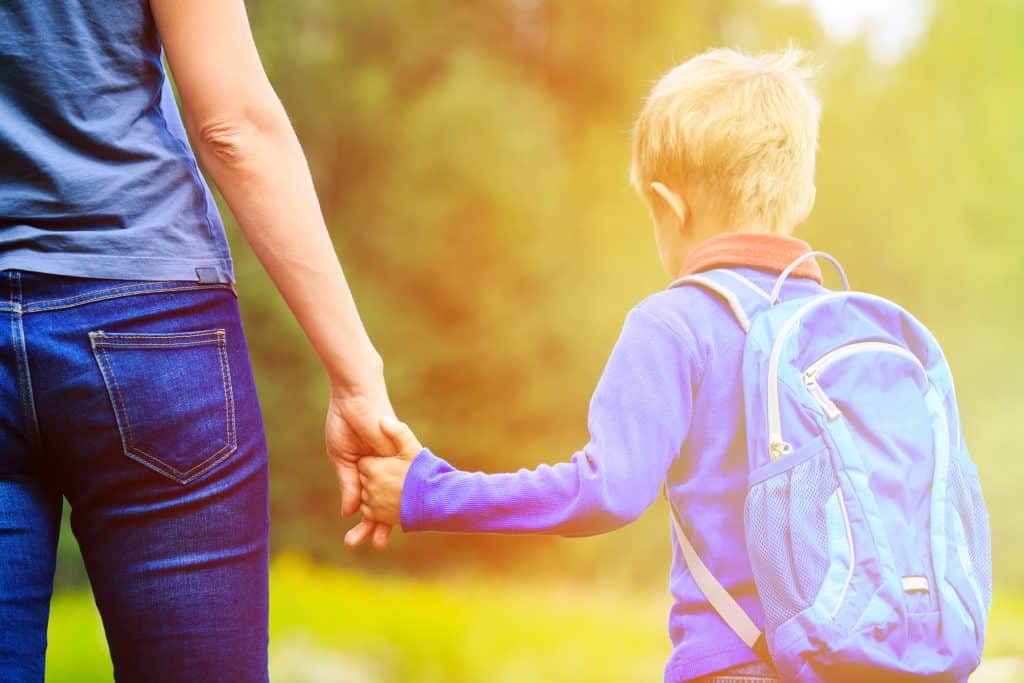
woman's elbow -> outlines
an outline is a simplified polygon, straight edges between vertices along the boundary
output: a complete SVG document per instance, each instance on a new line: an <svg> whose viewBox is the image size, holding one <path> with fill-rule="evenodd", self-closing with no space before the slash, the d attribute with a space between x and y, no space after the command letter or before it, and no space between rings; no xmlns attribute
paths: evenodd
<svg viewBox="0 0 1024 683"><path fill-rule="evenodd" d="M225 117L211 120L202 124L197 131L197 145L200 156L207 161L214 161L219 164L229 166L237 165L246 156L246 151L251 145L249 141L253 134L251 122L242 117Z"/></svg>
<svg viewBox="0 0 1024 683"><path fill-rule="evenodd" d="M244 168L264 151L275 147L274 142L291 129L283 108L276 102L236 110L207 117L197 124L194 135L199 155L205 164L231 169Z"/></svg>

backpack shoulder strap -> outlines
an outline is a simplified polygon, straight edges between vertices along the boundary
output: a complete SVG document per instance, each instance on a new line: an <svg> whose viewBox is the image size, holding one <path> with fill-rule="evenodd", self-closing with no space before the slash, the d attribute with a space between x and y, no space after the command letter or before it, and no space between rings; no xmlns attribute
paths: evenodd
<svg viewBox="0 0 1024 683"><path fill-rule="evenodd" d="M746 277L729 269L717 269L683 277L672 283L671 288L689 285L700 287L720 297L729 307L737 321L745 332L749 331L751 318L757 313L769 306L770 295Z"/></svg>
<svg viewBox="0 0 1024 683"><path fill-rule="evenodd" d="M762 661L771 664L772 660L768 650L764 632L758 627L743 608L714 576L700 558L683 529L682 523L675 508L669 499L669 505L676 535L687 567L696 584L713 608L736 635L754 651Z"/></svg>
<svg viewBox="0 0 1024 683"><path fill-rule="evenodd" d="M741 640L745 643L765 662L770 664L771 660L763 631L758 627L743 608L716 578L702 561L686 534L678 513L668 496L666 483L663 492L669 503L676 538L686 565L696 584L712 607ZM722 299L730 309L744 332L749 332L752 316L769 307L770 294L742 275L727 269L718 269L682 277L673 283L671 288L689 285L700 287Z"/></svg>

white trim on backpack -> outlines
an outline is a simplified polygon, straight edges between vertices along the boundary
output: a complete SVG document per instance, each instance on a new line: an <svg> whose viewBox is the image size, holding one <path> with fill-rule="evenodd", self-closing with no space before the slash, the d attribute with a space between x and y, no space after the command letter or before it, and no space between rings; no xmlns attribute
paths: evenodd
<svg viewBox="0 0 1024 683"><path fill-rule="evenodd" d="M689 275L674 282L669 288L674 288L690 284L696 285L712 292L721 297L727 304L745 333L749 331L750 325L750 319L743 307L737 295L732 290L710 278L700 275ZM761 290L755 287L763 295Z"/></svg>
<svg viewBox="0 0 1024 683"><path fill-rule="evenodd" d="M748 278L741 274L729 269L720 269L715 272L719 272L734 279L743 284L767 301L770 301L770 294L764 290Z"/></svg>
<svg viewBox="0 0 1024 683"><path fill-rule="evenodd" d="M694 581L712 607L743 642L756 651L764 633L753 621L744 609L714 576L700 558L684 531L675 507L669 502L675 531L685 563Z"/></svg>
<svg viewBox="0 0 1024 683"><path fill-rule="evenodd" d="M746 611L717 579L702 561L683 529L682 520L668 496L667 480L662 491L669 503L676 538L688 570L698 588L727 626L764 661L770 662L763 630L759 628ZM729 286L705 275L695 274L681 278L673 283L670 288L688 285L695 285L720 297L727 305L745 334L750 329L750 315L741 302L741 297ZM724 273L756 295L767 307L770 297L766 292L744 276L726 269L720 269L712 272Z"/></svg>

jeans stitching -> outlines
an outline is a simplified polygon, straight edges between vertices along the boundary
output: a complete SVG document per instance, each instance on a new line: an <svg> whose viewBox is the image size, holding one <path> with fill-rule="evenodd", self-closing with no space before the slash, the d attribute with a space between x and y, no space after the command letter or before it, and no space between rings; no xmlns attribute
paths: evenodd
<svg viewBox="0 0 1024 683"><path fill-rule="evenodd" d="M24 333L21 322L20 300L21 298L20 279L17 273L9 273L8 279L9 293L11 343L16 365L19 400L21 404L23 428L27 431L26 441L37 448L40 444L40 435L32 392L31 381L25 349ZM15 303L15 294L17 290L19 304Z"/></svg>
<svg viewBox="0 0 1024 683"><path fill-rule="evenodd" d="M114 385L117 396L115 410L123 418L127 435L127 443L122 436L122 444L128 454L134 453L145 458L149 464L162 473L181 483L187 483L204 473L227 457L237 449L233 397L226 357L225 335L222 330L216 330L211 332L216 338L206 342L185 344L181 346L193 346L205 343L216 343L218 347L218 359L221 369L222 388L225 404L225 416L226 444L205 459L187 470L179 470L169 465L156 456L137 446L125 400L112 363L106 350L107 346L119 346L116 344L103 344L98 333L92 338L94 348L99 348ZM212 334L208 331L193 333L180 333L184 336L193 336L199 334ZM168 346L163 344L137 344L136 347L159 346ZM175 335L159 335L169 339ZM101 366L101 374L105 374Z"/></svg>
<svg viewBox="0 0 1024 683"><path fill-rule="evenodd" d="M109 342L101 340L97 341L96 346L115 348L188 348L200 346L216 344L219 342L215 339L188 342L174 343L155 343L133 342L124 343L114 342Z"/></svg>
<svg viewBox="0 0 1024 683"><path fill-rule="evenodd" d="M93 336L94 345L127 348L139 348L162 347L174 348L183 347L193 347L208 344L218 344L223 332L219 329L189 332L158 334L107 333L102 331L95 332Z"/></svg>
<svg viewBox="0 0 1024 683"><path fill-rule="evenodd" d="M222 386L224 390L226 418L226 446L202 463L196 466L208 465L203 469L194 473L189 480L196 478L221 462L237 449L237 436L235 432L236 427L232 384L230 380L230 369L227 356L225 334L218 330L218 342L219 358L221 365ZM216 460L210 461L225 449L230 449ZM190 472L195 469L195 467L188 471Z"/></svg>
<svg viewBox="0 0 1024 683"><path fill-rule="evenodd" d="M128 285L113 289L127 289L131 287L139 288L133 291L125 291L121 293L101 296L92 296L93 293L38 302L31 302L23 306L24 313L30 313L66 309L99 301L138 295L176 291L190 291L214 288L223 289L230 291L234 291L232 287L224 283L211 283L199 285L168 287L155 286L160 283L153 283L153 286L147 285ZM54 302L68 302L54 305L46 305ZM98 291L114 291L112 289Z"/></svg>
<svg viewBox="0 0 1024 683"><path fill-rule="evenodd" d="M134 287L139 287L140 283L133 283L129 284L121 284L116 286L108 287L79 294L65 297L61 297L41 300L33 303L32 305L44 304L71 300L79 298L112 291L127 289Z"/></svg>
<svg viewBox="0 0 1024 683"><path fill-rule="evenodd" d="M113 368L109 361L105 349L101 348L99 350L103 357L102 361L99 355L95 354L96 348L94 336L90 335L94 352L95 358L105 385L108 390L114 410L115 418L118 428L118 434L121 440L123 448L126 454L128 450L128 445L125 439L125 435L121 428L122 415L126 416L126 412L119 409L119 401L121 400L120 391ZM110 391L110 383L107 378L107 373L108 369L111 374L116 393L117 393L117 399ZM130 424L127 429L130 435Z"/></svg>
<svg viewBox="0 0 1024 683"><path fill-rule="evenodd" d="M224 389L226 418L226 438L229 444L237 444L237 435L235 432L235 410L233 392L230 369L226 346L226 334L222 332L218 332L218 341L219 359L221 363L222 384Z"/></svg>
<svg viewBox="0 0 1024 683"><path fill-rule="evenodd" d="M204 473L222 461L237 449L237 437L235 433L235 416L233 396L233 390L230 380L230 372L226 350L226 336L223 331L217 329L218 358L221 368L222 387L225 401L225 415L226 445L202 462L181 474L192 475L185 480L190 481Z"/></svg>
<svg viewBox="0 0 1024 683"><path fill-rule="evenodd" d="M128 447L128 450L136 454L153 460L164 472L183 483L186 483L200 474L204 471L196 472L197 468L200 468L210 464L210 460L219 456L227 450L234 448L232 444L226 444L201 462L186 470L182 471L165 464L160 458L134 445Z"/></svg>
<svg viewBox="0 0 1024 683"><path fill-rule="evenodd" d="M194 473L196 469L208 464L210 460L220 455L226 450L232 447L231 442L227 443L203 461L185 471L181 471L168 465L156 456L135 445L135 439L126 405L116 375L105 348L101 348L106 364L109 369L118 396L119 410L125 422L129 443L123 443L126 450L147 458L158 469L165 474L183 483L187 482L202 472Z"/></svg>
<svg viewBox="0 0 1024 683"><path fill-rule="evenodd" d="M10 329L12 349L16 359L20 357L18 351L16 333L16 318L17 312L14 306L14 273L8 273L9 298L9 303L11 308L10 323ZM22 408L24 411L24 401L23 397L21 373L19 366L18 374L19 397L22 403Z"/></svg>
<svg viewBox="0 0 1024 683"><path fill-rule="evenodd" d="M27 425L31 432L30 439L37 447L41 446L41 438L34 398L34 393L32 388L31 373L29 365L22 316L18 310L12 314L17 316L16 332L18 337L16 346L17 360L19 368L19 382L22 386L23 395L22 399ZM21 278L19 273L15 278L19 303L22 298Z"/></svg>
<svg viewBox="0 0 1024 683"><path fill-rule="evenodd" d="M205 330L189 332L179 332L166 334L154 333L139 334L123 333L113 333L101 332L97 333L97 337L105 342L114 343L119 339L173 339L189 337L208 337L220 334L220 329L213 330Z"/></svg>
<svg viewBox="0 0 1024 683"><path fill-rule="evenodd" d="M131 424L119 383L116 376L116 373L107 353L106 348L99 347L104 359L104 363L109 370L115 389L117 396L117 406L118 410L125 422L128 440L134 443L134 438ZM129 448L128 444L124 443L125 448Z"/></svg>

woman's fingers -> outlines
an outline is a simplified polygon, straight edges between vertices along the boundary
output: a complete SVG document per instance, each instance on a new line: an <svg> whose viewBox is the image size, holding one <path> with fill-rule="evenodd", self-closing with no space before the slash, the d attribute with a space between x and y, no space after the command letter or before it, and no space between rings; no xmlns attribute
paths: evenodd
<svg viewBox="0 0 1024 683"><path fill-rule="evenodd" d="M349 426L375 455L394 455L395 451L391 441L382 431L378 417L382 414L378 407L371 405L366 399L357 398L347 400L344 405L343 414Z"/></svg>
<svg viewBox="0 0 1024 683"><path fill-rule="evenodd" d="M339 484L339 489L341 493L341 513L342 517L350 516L355 513L360 497L360 490L358 472L351 461L334 461L334 466Z"/></svg>
<svg viewBox="0 0 1024 683"><path fill-rule="evenodd" d="M373 546L376 550L385 550L387 547L392 530L392 526L388 524L377 523L373 533L373 538L372 542Z"/></svg>
<svg viewBox="0 0 1024 683"><path fill-rule="evenodd" d="M344 538L344 542L347 547L352 548L357 547L366 541L373 534L376 524L364 518L354 527L347 532Z"/></svg>

